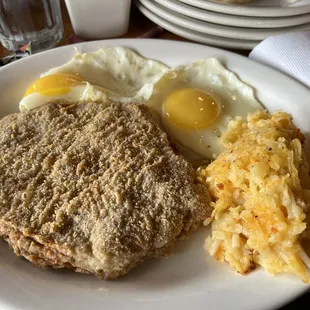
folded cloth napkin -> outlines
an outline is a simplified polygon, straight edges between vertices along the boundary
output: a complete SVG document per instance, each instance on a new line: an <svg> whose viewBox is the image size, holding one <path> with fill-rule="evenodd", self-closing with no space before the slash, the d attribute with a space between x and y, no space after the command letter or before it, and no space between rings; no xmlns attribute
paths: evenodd
<svg viewBox="0 0 310 310"><path fill-rule="evenodd" d="M295 78L310 88L310 31L306 31L304 32L293 32L270 37L258 44L249 55L249 58L267 65L272 66Z"/></svg>

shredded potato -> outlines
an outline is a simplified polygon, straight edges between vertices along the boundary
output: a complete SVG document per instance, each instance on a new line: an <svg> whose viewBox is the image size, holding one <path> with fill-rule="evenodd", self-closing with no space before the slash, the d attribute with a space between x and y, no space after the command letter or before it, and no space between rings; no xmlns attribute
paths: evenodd
<svg viewBox="0 0 310 310"><path fill-rule="evenodd" d="M244 120L238 118L230 122L228 130L222 137L221 141L225 147L225 151L207 167L200 167L197 172L199 180L206 184L213 200L212 227L211 236L206 239L205 246L209 253L221 262L227 261L233 270L241 274L246 274L258 265L264 266L270 274L285 272L294 273L305 282L310 284L310 276L307 267L309 267L310 221L306 216L310 202L310 183L307 162L303 148L304 137L299 130L295 127L289 114L280 112L271 115L266 112L258 112Z"/></svg>

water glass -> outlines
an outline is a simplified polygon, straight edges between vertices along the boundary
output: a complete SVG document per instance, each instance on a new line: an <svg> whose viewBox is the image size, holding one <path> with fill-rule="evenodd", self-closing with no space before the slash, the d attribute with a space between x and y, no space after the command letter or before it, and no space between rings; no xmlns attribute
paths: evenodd
<svg viewBox="0 0 310 310"><path fill-rule="evenodd" d="M54 47L61 39L63 35L63 25L59 0L0 0L0 41L3 46L9 50L16 51L30 42L31 52L34 53Z"/></svg>

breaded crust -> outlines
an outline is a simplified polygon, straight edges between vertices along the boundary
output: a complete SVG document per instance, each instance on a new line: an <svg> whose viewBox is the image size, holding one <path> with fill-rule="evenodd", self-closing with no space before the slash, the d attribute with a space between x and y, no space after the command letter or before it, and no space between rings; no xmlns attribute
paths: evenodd
<svg viewBox="0 0 310 310"><path fill-rule="evenodd" d="M0 121L0 235L8 241L17 255L21 255L37 265L59 268L68 267L80 272L92 273L104 279L115 278L126 273L132 268L147 258L169 254L172 247L181 237L187 235L209 215L209 197L204 185L197 183L194 170L182 157L175 154L168 141L166 135L153 120L146 106L134 104L117 104L107 107L95 103L91 103L68 106L58 103L52 103L26 113L18 113L7 116Z"/></svg>

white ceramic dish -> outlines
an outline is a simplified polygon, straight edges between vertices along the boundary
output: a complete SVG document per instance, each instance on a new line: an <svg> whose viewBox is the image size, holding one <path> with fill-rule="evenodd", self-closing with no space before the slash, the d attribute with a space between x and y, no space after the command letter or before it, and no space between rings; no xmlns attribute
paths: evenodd
<svg viewBox="0 0 310 310"><path fill-rule="evenodd" d="M310 13L310 0L300 0L290 5L290 0L256 0L252 3L248 5L240 5L224 4L209 0L178 0L178 1L197 7L212 11L235 15L248 16L271 17L292 16Z"/></svg>
<svg viewBox="0 0 310 310"><path fill-rule="evenodd" d="M267 18L261 17L251 17L225 14L206 10L192 6L188 5L177 0L155 0L155 1L169 9L173 11L193 18L211 23L223 25L236 27L253 28L278 28L294 26L309 23L310 19L310 14L306 14L293 16L281 17L271 17Z"/></svg>
<svg viewBox="0 0 310 310"><path fill-rule="evenodd" d="M203 249L203 242L207 232L202 229L189 240L180 244L172 256L164 259L150 260L132 271L129 275L114 281L103 281L87 275L82 275L67 271L44 270L16 257L4 242L0 241L0 310L48 310L63 309L70 310L101 309L156 310L160 309L183 310L193 309L198 310L260 310L275 309L295 298L307 290L307 286L294 277L283 275L275 277L268 276L264 270L258 269L247 276L241 276L232 272L226 264L221 264L206 255ZM136 40L125 39L89 42L73 46L67 46L35 55L6 66L0 69L0 116L16 111L19 100L30 82L48 69L68 61L77 51L86 52L96 50L100 47L119 46L126 46L134 49L144 56L156 59L172 66L186 64L205 57L218 57L223 64L245 81L255 87L258 99L271 111L281 109L293 114L296 123L306 133L310 132L309 118L310 114L310 90L296 81L274 70L254 62L244 57L226 51L195 44L164 40Z"/></svg>
<svg viewBox="0 0 310 310"><path fill-rule="evenodd" d="M218 25L197 20L183 15L175 12L157 3L152 0L139 0L144 6L157 15L162 18L179 26L195 31L210 35L228 38L246 40L262 40L270 36L276 35L288 32L310 30L310 23L302 25L291 27L272 29L262 29L240 28ZM163 1L156 1L159 2L165 2Z"/></svg>
<svg viewBox="0 0 310 310"><path fill-rule="evenodd" d="M241 40L221 37L209 35L194 31L189 29L175 24L157 15L148 9L140 2L136 0L136 4L138 8L145 16L158 25L164 28L169 31L187 39L197 42L219 47L225 48L250 50L254 48L260 41L245 40Z"/></svg>
<svg viewBox="0 0 310 310"><path fill-rule="evenodd" d="M75 34L86 39L99 39L115 37L123 35L127 32L129 23L131 0L87 0L89 1L81 0L65 0L70 18Z"/></svg>

